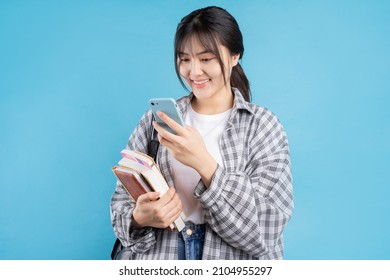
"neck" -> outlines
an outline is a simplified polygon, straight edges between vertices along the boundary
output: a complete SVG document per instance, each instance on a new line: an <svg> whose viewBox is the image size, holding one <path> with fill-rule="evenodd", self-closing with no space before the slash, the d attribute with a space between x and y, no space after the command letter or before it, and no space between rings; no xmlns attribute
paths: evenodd
<svg viewBox="0 0 390 280"><path fill-rule="evenodd" d="M234 96L230 87L227 87L222 91L214 95L210 98L204 99L193 98L191 104L194 111L200 114L209 115L218 114L226 111L232 108L234 100Z"/></svg>

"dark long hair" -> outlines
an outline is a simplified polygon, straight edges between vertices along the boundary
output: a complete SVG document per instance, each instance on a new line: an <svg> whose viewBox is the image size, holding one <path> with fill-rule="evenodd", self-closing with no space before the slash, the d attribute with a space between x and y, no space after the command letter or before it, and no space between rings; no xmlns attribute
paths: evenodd
<svg viewBox="0 0 390 280"><path fill-rule="evenodd" d="M226 80L223 62L218 47L220 43L229 50L231 55L239 54L241 60L243 56L244 50L242 34L236 21L232 15L220 7L212 6L196 10L184 17L178 25L176 32L174 44L174 51L175 67L176 73L183 87L186 87L179 73L179 55L182 50L183 45L187 43L194 36L201 42L206 49L214 53L221 67L224 76L224 80ZM232 70L230 81L231 86L239 89L246 101L251 101L251 96L249 82L239 62Z"/></svg>

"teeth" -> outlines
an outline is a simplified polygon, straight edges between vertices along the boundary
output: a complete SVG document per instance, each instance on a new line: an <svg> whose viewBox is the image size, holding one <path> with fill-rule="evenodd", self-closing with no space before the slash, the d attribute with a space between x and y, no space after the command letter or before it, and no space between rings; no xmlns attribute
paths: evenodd
<svg viewBox="0 0 390 280"><path fill-rule="evenodd" d="M192 81L196 84L199 85L204 84L210 80L205 80L203 81Z"/></svg>

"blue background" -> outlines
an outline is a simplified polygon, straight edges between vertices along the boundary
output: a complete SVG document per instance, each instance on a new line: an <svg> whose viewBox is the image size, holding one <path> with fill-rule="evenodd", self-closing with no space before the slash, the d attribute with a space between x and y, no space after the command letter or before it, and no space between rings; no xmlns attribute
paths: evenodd
<svg viewBox="0 0 390 280"><path fill-rule="evenodd" d="M242 63L251 83L254 103L267 107L277 114L289 135L294 182L295 212L285 231L285 259L390 259L390 186L389 182L390 134L390 5L388 1L164 1L117 1L3 1L0 7L0 259L108 259L115 238L110 224L109 203L116 182L110 168L121 158L119 153L147 106L147 100L152 97L179 97L186 93L177 80L173 64L173 39L176 27L181 18L192 10L212 4L223 6L236 17L244 36L245 52Z"/></svg>

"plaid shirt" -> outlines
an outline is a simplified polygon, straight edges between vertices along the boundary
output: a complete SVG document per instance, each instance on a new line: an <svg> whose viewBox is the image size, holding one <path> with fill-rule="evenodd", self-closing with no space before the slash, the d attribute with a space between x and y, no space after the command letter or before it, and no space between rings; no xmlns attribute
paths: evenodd
<svg viewBox="0 0 390 280"><path fill-rule="evenodd" d="M218 166L208 189L201 180L195 188L194 195L201 203L205 211L206 231L202 259L283 259L283 242L282 233L293 212L292 182L288 143L285 131L274 114L268 110L245 101L238 90L234 89L234 106L226 128L220 139L220 145L224 166ZM178 231L171 233L167 230L148 227L141 229L137 229L131 226L131 218L135 203L118 182L111 200L111 220L115 233L123 245L129 248L123 257L129 259L177 259L178 252L177 247ZM151 133L152 115L150 109L142 118L129 139L127 148L146 152ZM157 161L161 171L170 186L173 186L172 171L166 147L160 145ZM178 100L179 107L183 113L191 101L191 95Z"/></svg>

